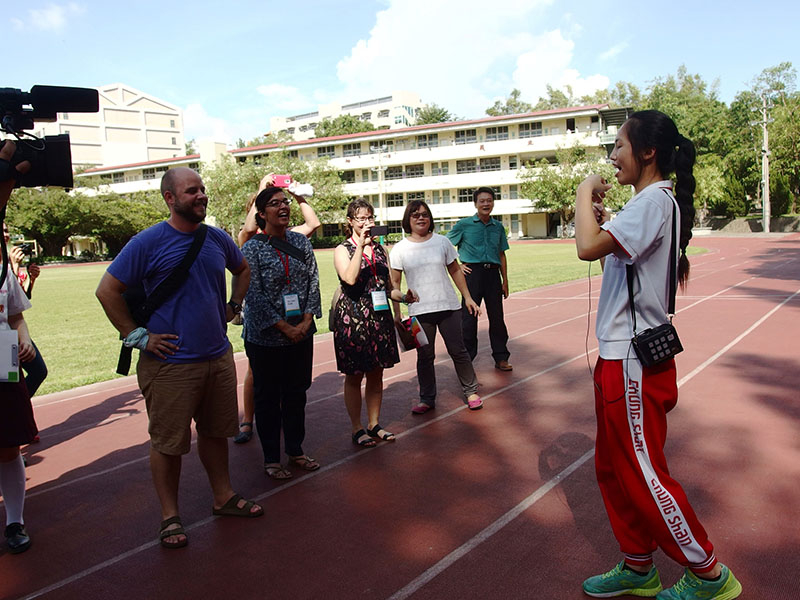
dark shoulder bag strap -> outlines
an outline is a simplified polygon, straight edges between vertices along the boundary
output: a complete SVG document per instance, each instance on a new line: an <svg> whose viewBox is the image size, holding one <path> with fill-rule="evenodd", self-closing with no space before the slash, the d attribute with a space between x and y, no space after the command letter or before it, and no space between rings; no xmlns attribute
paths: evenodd
<svg viewBox="0 0 800 600"><path fill-rule="evenodd" d="M186 281L191 267L199 253L207 234L207 225L202 223L194 235L192 243L182 260L146 299L138 313L139 322L146 323L158 307L177 291ZM132 352L132 348L122 345L116 371L118 374L125 375L129 374Z"/></svg>
<svg viewBox="0 0 800 600"><path fill-rule="evenodd" d="M671 227L670 266L670 274L669 283L670 285L668 303L668 316L671 322L672 315L674 315L677 289L677 270L675 222L677 216L676 205L673 200L673 219ZM629 300L632 317L633 329L634 337L636 334L636 318L633 291L634 265L626 265L626 275Z"/></svg>

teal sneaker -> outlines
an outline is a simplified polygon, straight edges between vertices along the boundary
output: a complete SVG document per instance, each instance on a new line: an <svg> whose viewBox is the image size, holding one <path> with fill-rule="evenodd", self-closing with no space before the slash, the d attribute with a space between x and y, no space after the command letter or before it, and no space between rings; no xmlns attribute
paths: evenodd
<svg viewBox="0 0 800 600"><path fill-rule="evenodd" d="M698 577L687 568L682 578L672 587L664 590L656 596L658 600L731 600L736 598L742 593L742 587L728 567L721 565L722 571L718 580L710 581Z"/></svg>
<svg viewBox="0 0 800 600"><path fill-rule="evenodd" d="M584 592L590 596L598 598L608 598L625 595L630 595L644 597L654 597L663 589L657 569L653 565L647 574L639 574L627 568L623 560L611 570L606 573L588 578L582 584Z"/></svg>

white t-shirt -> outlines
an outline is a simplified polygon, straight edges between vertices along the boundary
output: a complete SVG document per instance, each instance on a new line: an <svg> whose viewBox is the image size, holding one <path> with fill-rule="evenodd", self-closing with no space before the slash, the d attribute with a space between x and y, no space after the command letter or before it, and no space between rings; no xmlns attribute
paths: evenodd
<svg viewBox="0 0 800 600"><path fill-rule="evenodd" d="M600 356L605 359L624 359L635 355L631 347L633 331L626 277L626 264L634 264L635 277L633 285L637 333L668 322L669 281L671 234L669 226L673 223L673 206L676 211L675 229L676 239L676 252L672 258L677 264L679 235L680 213L674 198L670 181L660 181L650 185L633 197L613 220L602 225L617 242L616 250L605 258L602 287L598 308L596 328Z"/></svg>
<svg viewBox="0 0 800 600"><path fill-rule="evenodd" d="M441 311L460 309L461 303L453 287L447 266L458 258L458 252L448 238L435 233L430 238L422 242L413 242L406 238L397 243L390 252L391 267L405 272L408 288L417 293L419 301L409 305L409 314L413 316Z"/></svg>
<svg viewBox="0 0 800 600"><path fill-rule="evenodd" d="M16 276L8 268L2 287L0 287L0 330L6 330L10 329L8 322L9 315L17 315L30 308L31 304L21 287Z"/></svg>

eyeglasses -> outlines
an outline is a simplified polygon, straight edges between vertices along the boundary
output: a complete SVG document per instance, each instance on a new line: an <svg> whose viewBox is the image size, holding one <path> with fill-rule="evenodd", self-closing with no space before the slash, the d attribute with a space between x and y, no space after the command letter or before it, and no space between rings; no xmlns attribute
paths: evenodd
<svg viewBox="0 0 800 600"><path fill-rule="evenodd" d="M357 222L363 224L367 222L375 222L375 218L373 214L369 216L352 217L352 220Z"/></svg>
<svg viewBox="0 0 800 600"><path fill-rule="evenodd" d="M272 208L279 207L283 205L289 206L292 202L291 198L286 198L282 199L275 199L271 200L265 204L266 207L270 207Z"/></svg>
<svg viewBox="0 0 800 600"><path fill-rule="evenodd" d="M422 219L430 219L431 215L427 212L414 212L410 214L411 218L419 220Z"/></svg>

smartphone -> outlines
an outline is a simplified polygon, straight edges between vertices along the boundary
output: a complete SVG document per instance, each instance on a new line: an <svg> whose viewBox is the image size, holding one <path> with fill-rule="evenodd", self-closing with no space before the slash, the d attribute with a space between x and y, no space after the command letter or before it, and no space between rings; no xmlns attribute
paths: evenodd
<svg viewBox="0 0 800 600"><path fill-rule="evenodd" d="M384 236L388 234L388 226L380 225L375 225L370 228L369 233L370 237L375 237Z"/></svg>
<svg viewBox="0 0 800 600"><path fill-rule="evenodd" d="M273 185L277 187L283 188L287 188L291 185L292 181L291 175L287 174L281 175L273 175Z"/></svg>

